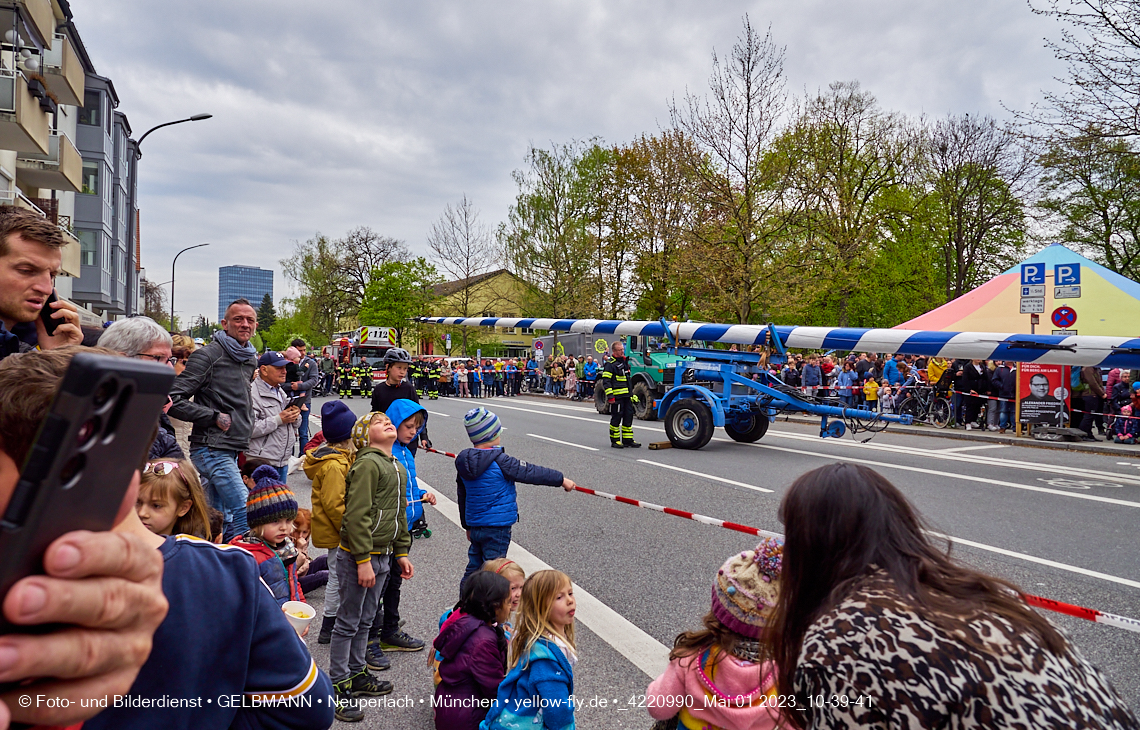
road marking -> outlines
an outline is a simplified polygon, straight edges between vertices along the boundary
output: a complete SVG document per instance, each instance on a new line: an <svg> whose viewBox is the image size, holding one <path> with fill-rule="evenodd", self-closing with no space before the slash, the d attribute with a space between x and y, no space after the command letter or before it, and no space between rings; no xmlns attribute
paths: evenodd
<svg viewBox="0 0 1140 730"><path fill-rule="evenodd" d="M450 414L439 412L429 410L425 409L430 414L445 417L452 417Z"/></svg>
<svg viewBox="0 0 1140 730"><path fill-rule="evenodd" d="M993 445L987 445L971 446L942 449L936 450L941 453L949 453L993 449L1008 448L1008 445L1002 444L997 444Z"/></svg>
<svg viewBox="0 0 1140 730"><path fill-rule="evenodd" d="M527 435L535 438L560 444L593 451L598 451L598 449L593 447L564 441L532 433L528 433Z"/></svg>
<svg viewBox="0 0 1140 730"><path fill-rule="evenodd" d="M928 534L960 544L1055 568L1136 588L1140 588L1140 581L1131 580L1094 571L1029 555L934 532L928 530Z"/></svg>
<svg viewBox="0 0 1140 730"><path fill-rule="evenodd" d="M595 597L579 584L575 584L576 612L575 618L621 654L650 678L656 678L668 668L670 649ZM528 551L513 540L509 545L508 556L517 563L530 575L540 570L553 569L550 565ZM435 509L457 526L461 526L457 504L420 479L419 485L437 496Z"/></svg>
<svg viewBox="0 0 1140 730"><path fill-rule="evenodd" d="M759 487L724 478L715 476L705 473L691 470L645 459L638 459L638 462L668 469L699 477L732 485L755 491L766 493L774 493L774 490Z"/></svg>

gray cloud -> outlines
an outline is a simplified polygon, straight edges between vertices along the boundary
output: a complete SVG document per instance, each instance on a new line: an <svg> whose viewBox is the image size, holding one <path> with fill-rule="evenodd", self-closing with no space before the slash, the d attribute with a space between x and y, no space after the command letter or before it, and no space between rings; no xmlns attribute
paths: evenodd
<svg viewBox="0 0 1140 730"><path fill-rule="evenodd" d="M705 91L713 51L730 52L745 12L760 30L770 23L776 43L786 46L790 91L813 91L835 80L857 79L888 108L909 114L986 113L1005 118L1003 106L1026 109L1063 69L1043 47L1042 37L1059 35L1052 22L1032 15L1022 0L905 1L697 2L687 0L624 2L471 2L348 0L317 2L242 0L155 3L147 0L105 0L73 4L77 25L100 73L112 78L137 135L158 123L204 110L215 118L160 131L146 141L140 169L143 263L162 282L178 248L209 240L213 245L180 259L176 308L185 316L216 316L217 266L239 263L277 269L276 294L290 293L277 263L299 241L319 231L335 237L360 224L405 240L418 253L426 252L425 236L445 205L466 192L492 225L503 219L515 193L509 172L521 165L527 147L598 136L615 143L658 130L668 121L668 100Z"/></svg>

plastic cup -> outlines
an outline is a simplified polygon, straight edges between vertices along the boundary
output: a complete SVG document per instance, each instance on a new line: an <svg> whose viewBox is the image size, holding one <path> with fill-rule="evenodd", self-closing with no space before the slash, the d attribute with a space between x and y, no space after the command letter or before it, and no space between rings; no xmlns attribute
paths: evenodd
<svg viewBox="0 0 1140 730"><path fill-rule="evenodd" d="M300 637L316 615L315 609L307 603L296 601L288 601L283 604L282 608L288 620Z"/></svg>

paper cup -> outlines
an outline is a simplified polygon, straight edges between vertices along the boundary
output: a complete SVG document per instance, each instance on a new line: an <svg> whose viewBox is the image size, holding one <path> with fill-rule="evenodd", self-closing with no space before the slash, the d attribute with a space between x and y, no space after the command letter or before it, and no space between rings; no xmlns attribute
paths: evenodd
<svg viewBox="0 0 1140 730"><path fill-rule="evenodd" d="M288 601L283 604L282 608L288 620L298 634L301 635L308 626L316 614L315 608L306 603L295 601Z"/></svg>

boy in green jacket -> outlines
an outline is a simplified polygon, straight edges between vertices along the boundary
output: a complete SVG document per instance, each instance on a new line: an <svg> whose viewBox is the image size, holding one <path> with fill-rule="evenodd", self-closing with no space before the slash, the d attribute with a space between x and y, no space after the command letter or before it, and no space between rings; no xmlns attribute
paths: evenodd
<svg viewBox="0 0 1140 730"><path fill-rule="evenodd" d="M394 554L404 580L412 579L415 570L407 557L412 538L407 530L406 511L407 471L390 453L398 431L383 412L367 414L368 445L358 451L346 478L345 509L341 524L339 554L335 565L339 580L340 601L330 647L330 673L336 696L336 719L349 722L359 722L365 715L353 699L379 696L393 692L392 683L374 678L368 671L366 651L369 631L388 577L390 554Z"/></svg>

